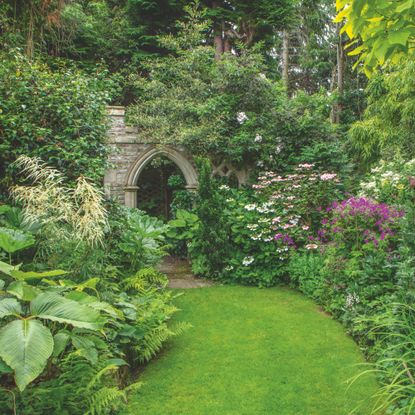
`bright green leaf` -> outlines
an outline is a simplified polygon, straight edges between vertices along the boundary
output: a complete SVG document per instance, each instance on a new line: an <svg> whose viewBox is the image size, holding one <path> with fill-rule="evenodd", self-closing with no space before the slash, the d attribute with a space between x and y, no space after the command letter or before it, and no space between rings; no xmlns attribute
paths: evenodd
<svg viewBox="0 0 415 415"><path fill-rule="evenodd" d="M38 272L30 271L26 272L18 270L12 270L11 272L11 276L16 279L19 280L36 279L40 279L46 277L53 277L62 275L67 274L67 272L63 270L54 270L42 272Z"/></svg>
<svg viewBox="0 0 415 415"><path fill-rule="evenodd" d="M102 329L106 321L105 319L101 317L99 312L88 306L66 298L54 293L43 293L33 299L30 305L31 313L39 318L55 321L72 325L72 326L94 330L98 330Z"/></svg>
<svg viewBox="0 0 415 415"><path fill-rule="evenodd" d="M24 390L28 384L38 377L42 373L53 350L53 338L50 330L37 320L15 320L0 329L0 356L8 366L14 370L16 383L20 391Z"/></svg>
<svg viewBox="0 0 415 415"><path fill-rule="evenodd" d="M0 227L0 248L11 254L15 252L29 247L33 245L35 241L32 235L28 233L23 232L19 230L16 230Z"/></svg>
<svg viewBox="0 0 415 415"><path fill-rule="evenodd" d="M23 281L13 281L15 282L10 283L8 287L7 288L7 292L11 294L24 301L30 301L34 299L35 297L41 293L41 291L37 288L28 284Z"/></svg>
<svg viewBox="0 0 415 415"><path fill-rule="evenodd" d="M21 306L19 302L14 298L3 298L0 302L0 318L3 318L7 316L14 315L20 315L22 312Z"/></svg>

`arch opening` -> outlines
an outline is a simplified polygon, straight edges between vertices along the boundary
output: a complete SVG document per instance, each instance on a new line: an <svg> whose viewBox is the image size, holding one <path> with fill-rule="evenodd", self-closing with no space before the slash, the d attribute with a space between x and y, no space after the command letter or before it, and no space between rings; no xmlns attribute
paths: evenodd
<svg viewBox="0 0 415 415"><path fill-rule="evenodd" d="M152 147L139 156L127 175L127 181L124 189L125 193L125 204L130 207L136 207L146 211L151 214L166 219L170 218L172 205L177 197L181 198L184 205L186 204L186 199L190 199L189 191L197 189L197 173L191 162L186 158L184 154L177 150L172 148L162 148Z"/></svg>

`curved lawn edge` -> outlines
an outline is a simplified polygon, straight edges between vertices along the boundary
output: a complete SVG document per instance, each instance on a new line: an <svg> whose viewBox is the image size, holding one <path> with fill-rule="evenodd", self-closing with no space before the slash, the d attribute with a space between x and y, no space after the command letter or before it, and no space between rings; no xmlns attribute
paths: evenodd
<svg viewBox="0 0 415 415"><path fill-rule="evenodd" d="M215 286L184 291L175 301L181 310L173 322L185 321L193 324L191 329L170 341L160 356L145 368L139 378L145 384L132 399L128 413L147 415L217 415L265 414L286 415L290 414L345 415L354 410L361 415L370 414L373 403L371 397L378 389L374 375L366 375L350 385L350 379L362 371L363 356L355 343L340 324L321 311L315 303L298 292L284 287L265 289L236 286Z"/></svg>

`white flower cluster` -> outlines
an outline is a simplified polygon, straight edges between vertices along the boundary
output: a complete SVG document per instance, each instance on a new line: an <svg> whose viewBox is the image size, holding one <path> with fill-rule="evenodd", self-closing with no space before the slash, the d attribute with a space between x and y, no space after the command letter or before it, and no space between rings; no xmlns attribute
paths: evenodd
<svg viewBox="0 0 415 415"><path fill-rule="evenodd" d="M360 299L358 295L354 293L349 293L346 298L345 303L345 307L349 309L354 308L352 307L360 302Z"/></svg>
<svg viewBox="0 0 415 415"><path fill-rule="evenodd" d="M236 117L239 124L243 124L247 119L248 121L248 117L245 112L238 112Z"/></svg>
<svg viewBox="0 0 415 415"><path fill-rule="evenodd" d="M254 140L254 142L258 143L262 142L263 139L261 135L257 134Z"/></svg>
<svg viewBox="0 0 415 415"><path fill-rule="evenodd" d="M254 257L250 256L248 256L243 259L242 263L244 266L248 266L252 264L254 261L255 260Z"/></svg>
<svg viewBox="0 0 415 415"><path fill-rule="evenodd" d="M332 173L325 173L320 176L320 179L323 181L329 181L335 179L336 179L337 175L338 174Z"/></svg>

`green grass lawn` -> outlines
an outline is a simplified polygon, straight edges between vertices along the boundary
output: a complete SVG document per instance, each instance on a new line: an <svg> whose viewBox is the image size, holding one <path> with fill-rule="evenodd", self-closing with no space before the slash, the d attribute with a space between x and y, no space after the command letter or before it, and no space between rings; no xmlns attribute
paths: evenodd
<svg viewBox="0 0 415 415"><path fill-rule="evenodd" d="M347 414L357 406L356 414L370 414L370 397L377 387L375 380L370 376L364 377L348 388L348 380L362 369L357 365L364 361L355 343L345 332L342 326L320 311L314 303L296 292L286 288L263 289L229 286L213 287L187 290L176 302L182 311L178 313L176 321L188 321L194 326L169 343L161 355L148 365L139 378L145 383L133 399L128 413L140 415L286 415L291 414L312 415L338 415Z"/></svg>

